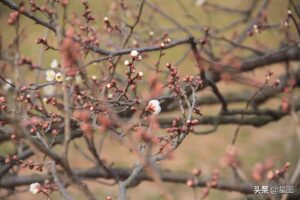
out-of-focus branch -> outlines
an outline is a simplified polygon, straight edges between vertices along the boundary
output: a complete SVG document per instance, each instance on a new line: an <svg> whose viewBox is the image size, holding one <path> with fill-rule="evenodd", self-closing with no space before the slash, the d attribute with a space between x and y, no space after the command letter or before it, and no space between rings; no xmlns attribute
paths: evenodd
<svg viewBox="0 0 300 200"><path fill-rule="evenodd" d="M25 11L22 11L21 13L32 20L37 24L39 24L46 27L51 30L51 31L56 32L55 27L54 25L45 21L44 21L38 17L34 15L29 12ZM0 0L0 2L12 9L16 11L19 11L19 7L12 1L10 0Z"/></svg>
<svg viewBox="0 0 300 200"><path fill-rule="evenodd" d="M237 112L228 110L224 115L218 116L204 116L196 118L198 120L198 124L201 125L214 125L217 120L219 124L234 124L249 125L253 126L258 127L268 124L268 123L276 121L289 114L288 112L285 112L281 110L276 111L274 110L267 109L265 110L245 111L241 110ZM162 127L170 127L172 124L173 119L165 118L160 118L158 121ZM237 114L241 115L244 113L246 116L242 122L240 121L240 117L236 116L232 116L232 114L237 115ZM295 104L295 109L296 111L300 110L300 103L299 98L296 106ZM249 115L253 115L254 116L249 116Z"/></svg>
<svg viewBox="0 0 300 200"><path fill-rule="evenodd" d="M34 175L30 176L12 176L3 178L0 182L0 187L7 188L20 186L24 185L28 185L34 182L42 182L47 179L52 180L51 175ZM159 172L161 177L161 180L165 182L172 183L186 184L186 180L195 178L191 174L184 172L180 172L165 170ZM249 184L243 183L245 184L236 184L229 180L223 180L221 179L215 189L223 190L241 192L239 193L249 194L253 193L253 185L249 183ZM82 179L92 179L97 178L112 179L111 174L107 173L99 168L92 168L88 169L74 169L75 174ZM112 168L111 170L119 176L120 178L125 179L129 177L132 171L131 169L127 168ZM143 171L137 175L134 183L137 184L143 181L153 181L153 179ZM199 187L206 187L206 183L210 180L211 177L200 177L196 186Z"/></svg>

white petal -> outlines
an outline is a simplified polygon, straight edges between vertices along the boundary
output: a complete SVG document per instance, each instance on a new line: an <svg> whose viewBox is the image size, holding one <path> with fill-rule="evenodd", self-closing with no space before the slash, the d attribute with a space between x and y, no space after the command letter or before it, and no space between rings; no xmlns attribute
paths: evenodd
<svg viewBox="0 0 300 200"><path fill-rule="evenodd" d="M131 53L132 58L133 57L137 57L139 54L140 53L136 50L132 50Z"/></svg>
<svg viewBox="0 0 300 200"><path fill-rule="evenodd" d="M50 66L53 70L54 69L58 67L58 61L55 59L53 59Z"/></svg>
<svg viewBox="0 0 300 200"><path fill-rule="evenodd" d="M48 70L45 72L46 76L46 80L50 82L54 80L56 74L54 70Z"/></svg>
<svg viewBox="0 0 300 200"><path fill-rule="evenodd" d="M158 104L158 106L155 106L153 114L156 115L160 113L161 112L161 108Z"/></svg>
<svg viewBox="0 0 300 200"><path fill-rule="evenodd" d="M207 1L205 0L196 0L196 4L197 6L201 6Z"/></svg>
<svg viewBox="0 0 300 200"><path fill-rule="evenodd" d="M37 194L38 193L41 186L39 183L32 183L30 186L29 191L33 194Z"/></svg>
<svg viewBox="0 0 300 200"><path fill-rule="evenodd" d="M149 106L151 104L155 106L160 106L160 102L157 100L150 100L148 104Z"/></svg>
<svg viewBox="0 0 300 200"><path fill-rule="evenodd" d="M129 66L130 62L127 60L125 60L124 63L125 66Z"/></svg>

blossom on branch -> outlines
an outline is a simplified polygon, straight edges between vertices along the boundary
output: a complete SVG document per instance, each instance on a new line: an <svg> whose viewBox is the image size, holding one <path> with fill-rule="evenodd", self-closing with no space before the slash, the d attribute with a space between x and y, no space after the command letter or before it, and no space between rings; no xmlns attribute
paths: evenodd
<svg viewBox="0 0 300 200"><path fill-rule="evenodd" d="M29 191L33 194L38 194L39 193L41 189L41 185L38 183L32 183L29 188Z"/></svg>
<svg viewBox="0 0 300 200"><path fill-rule="evenodd" d="M160 102L157 100L150 100L146 109L146 111L148 111L153 114L156 115L158 115L161 111Z"/></svg>

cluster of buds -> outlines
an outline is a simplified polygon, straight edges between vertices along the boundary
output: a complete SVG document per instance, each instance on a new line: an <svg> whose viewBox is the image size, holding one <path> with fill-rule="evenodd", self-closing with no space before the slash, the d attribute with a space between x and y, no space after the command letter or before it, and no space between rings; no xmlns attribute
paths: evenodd
<svg viewBox="0 0 300 200"><path fill-rule="evenodd" d="M50 123L39 118L35 117L31 117L31 118L27 120L23 120L22 122L24 126L25 126L29 129L31 134L34 135L35 135L37 131L41 131L44 132L48 131L50 127ZM51 123L52 125L57 122L59 122L58 118L53 118ZM52 131L58 133L58 130L54 129L52 129ZM54 130L56 131L53 131Z"/></svg>
<svg viewBox="0 0 300 200"><path fill-rule="evenodd" d="M132 50L130 53L130 55L132 59L131 61L127 60L124 61L124 65L130 67L130 69L134 74L135 72L135 67L133 66L134 62L134 61L138 61L142 60L142 56L140 54L137 50Z"/></svg>
<svg viewBox="0 0 300 200"><path fill-rule="evenodd" d="M264 180L265 176L270 169L273 168L274 165L271 159L266 160L264 163L256 163L254 166L252 173L252 178L257 181L259 181Z"/></svg>
<svg viewBox="0 0 300 200"><path fill-rule="evenodd" d="M283 167L277 170L274 171L276 172L270 171L269 171L267 175L268 179L273 180L279 179L280 178L284 178L284 176L289 168L290 167L290 163L288 161Z"/></svg>
<svg viewBox="0 0 300 200"><path fill-rule="evenodd" d="M175 117L177 118L173 119L172 123L172 127L171 128L167 128L167 132L176 135L176 133L179 134L181 133L180 122L179 123L180 119L179 117Z"/></svg>
<svg viewBox="0 0 300 200"><path fill-rule="evenodd" d="M194 120L188 120L186 121L186 125L190 128L193 126L198 125L199 121L196 119L192 119Z"/></svg>
<svg viewBox="0 0 300 200"><path fill-rule="evenodd" d="M0 157L0 163L3 164L11 164L18 165L22 164L23 161L19 159L20 158L16 155L12 155L14 156L7 155L9 156L6 156L6 158Z"/></svg>
<svg viewBox="0 0 300 200"><path fill-rule="evenodd" d="M193 76L189 76L187 75L183 78L183 82L190 83L193 81L194 77Z"/></svg>
<svg viewBox="0 0 300 200"><path fill-rule="evenodd" d="M181 89L179 83L179 78L178 71L177 67L173 66L169 63L167 63L166 66L167 67L169 71L168 86L168 87L174 94L179 96L182 97L182 94Z"/></svg>
<svg viewBox="0 0 300 200"><path fill-rule="evenodd" d="M235 146L229 146L226 150L226 152L222 159L221 160L221 164L225 166L229 166L233 168L238 168L240 166L240 162L238 158L238 154L237 149Z"/></svg>
<svg viewBox="0 0 300 200"><path fill-rule="evenodd" d="M284 28L287 28L291 26L290 22L290 18L295 24L296 22L297 21L293 15L292 11L290 10L288 10L287 13L287 17L281 22L281 26Z"/></svg>
<svg viewBox="0 0 300 200"><path fill-rule="evenodd" d="M45 49L46 50L51 49L55 50L57 49L50 45L49 44L47 40L47 38L43 37L41 37L39 38L35 41L37 43L35 44L40 44L44 45Z"/></svg>
<svg viewBox="0 0 300 200"><path fill-rule="evenodd" d="M17 97L17 101L27 104L29 104L31 107L33 104L31 99L31 97L32 99L31 94L26 93L22 93Z"/></svg>
<svg viewBox="0 0 300 200"><path fill-rule="evenodd" d="M33 160L29 160L27 161L22 161L22 163L21 167L23 168L27 168L31 170L35 170L39 172L42 172L43 170L44 165L40 163L34 162Z"/></svg>
<svg viewBox="0 0 300 200"><path fill-rule="evenodd" d="M207 44L209 40L209 38L210 32L208 31L210 31L208 27L205 27L204 30L205 35L203 39L200 40L201 50L203 47L203 46Z"/></svg>
<svg viewBox="0 0 300 200"><path fill-rule="evenodd" d="M186 184L187 186L193 188L197 186L197 179L187 179Z"/></svg>
<svg viewBox="0 0 300 200"><path fill-rule="evenodd" d="M247 35L248 33L248 37L249 35L250 37L255 35L256 34L260 34L262 29L262 27L258 24L254 24L251 29L252 30L248 31Z"/></svg>
<svg viewBox="0 0 300 200"><path fill-rule="evenodd" d="M104 21L105 26L103 27L108 31L106 32L110 33L114 30L116 30L120 31L118 27L116 26L112 26L110 22L108 17L104 17L103 21Z"/></svg>
<svg viewBox="0 0 300 200"><path fill-rule="evenodd" d="M11 164L15 165L20 166L23 168L27 168L31 170L36 170L38 172L42 172L43 170L43 164L34 162L33 160L21 160L17 155L9 156L9 155L5 157L7 158L0 158L0 163L5 164Z"/></svg>
<svg viewBox="0 0 300 200"><path fill-rule="evenodd" d="M41 193L47 197L49 197L46 199L50 199L49 195L51 195L49 194L55 190L53 185L49 183L49 180L45 180L44 184L41 184L37 182L30 184L29 188L29 192L35 195Z"/></svg>
<svg viewBox="0 0 300 200"><path fill-rule="evenodd" d="M98 105L96 104L98 103L94 104L91 102L87 102L83 104L83 108L89 110L89 111L93 111L97 110Z"/></svg>
<svg viewBox="0 0 300 200"><path fill-rule="evenodd" d="M6 97L2 96L0 96L0 111L4 111L7 110L7 104L6 106L7 101Z"/></svg>
<svg viewBox="0 0 300 200"><path fill-rule="evenodd" d="M172 127L168 128L167 127L167 132L172 136L174 137L179 134L182 133L186 133L190 131L193 131L193 126L197 125L199 123L197 119L189 120L187 120L185 124L180 123L180 119L181 118L177 117L172 121Z"/></svg>
<svg viewBox="0 0 300 200"><path fill-rule="evenodd" d="M100 42L96 32L93 28L89 28L88 26L84 27L85 26L80 26L80 29L83 31L87 31L85 32L90 33L90 35L86 37L82 38L82 41L85 46L91 45L98 46Z"/></svg>
<svg viewBox="0 0 300 200"><path fill-rule="evenodd" d="M192 171L192 175L195 177L188 179L187 178L186 184L187 186L193 188L197 186L198 184L198 179L202 172L200 169L196 168L195 167Z"/></svg>
<svg viewBox="0 0 300 200"><path fill-rule="evenodd" d="M271 83L270 84L271 77L272 77L274 73L270 71L266 74L265 81L265 85L267 86L271 86L269 87L275 88L279 86L280 84L280 79L277 78L276 80Z"/></svg>
<svg viewBox="0 0 300 200"><path fill-rule="evenodd" d="M126 74L128 81L127 79L127 84L126 88L135 89L137 84L137 81L142 79L144 75L145 74L141 71L137 73L135 68L134 63L136 60L140 60L143 58L137 50L132 50L130 54L130 55L132 59L131 61L125 60L123 64L129 68L126 70Z"/></svg>
<svg viewBox="0 0 300 200"><path fill-rule="evenodd" d="M33 64L32 59L26 56L22 55L20 59L18 61L18 65L27 65L32 69L34 69L38 67L36 64Z"/></svg>
<svg viewBox="0 0 300 200"><path fill-rule="evenodd" d="M51 105L59 110L63 110L64 106L64 105L58 102L55 97L51 96L53 97L43 98L43 102L47 104Z"/></svg>
<svg viewBox="0 0 300 200"><path fill-rule="evenodd" d="M21 13L25 11L24 3L22 0L19 4L19 9L18 11L14 11L10 13L8 18L7 21L8 24L11 25L15 24L18 20L20 16Z"/></svg>
<svg viewBox="0 0 300 200"><path fill-rule="evenodd" d="M106 84L106 88L109 89L113 88L117 88L117 84L115 80L110 81L112 82Z"/></svg>
<svg viewBox="0 0 300 200"><path fill-rule="evenodd" d="M15 11L14 11L10 13L8 18L7 21L8 24L11 25L15 24L18 19L19 19L20 13L21 12Z"/></svg>
<svg viewBox="0 0 300 200"><path fill-rule="evenodd" d="M202 174L202 173L201 169L197 168L194 168L192 171L193 176L198 177Z"/></svg>
<svg viewBox="0 0 300 200"><path fill-rule="evenodd" d="M162 38L162 42L160 43L160 47L163 48L165 47L165 45L170 43L171 42L171 38L170 40L168 33L164 33L164 34Z"/></svg>
<svg viewBox="0 0 300 200"><path fill-rule="evenodd" d="M52 15L54 11L52 10L54 9L49 8L46 6L45 5L41 6L41 7L36 4L35 0L29 0L30 5L31 7L31 11L33 12L40 11L49 15Z"/></svg>
<svg viewBox="0 0 300 200"><path fill-rule="evenodd" d="M218 169L214 170L209 181L207 182L206 183L207 188L215 188L219 185L218 184L220 178L220 174L218 170L216 170Z"/></svg>
<svg viewBox="0 0 300 200"><path fill-rule="evenodd" d="M91 10L88 4L88 1L86 0L81 0L82 3L84 7L84 13L83 11L82 15L86 20L87 24L90 20L91 21L95 20L95 16L94 18L91 14Z"/></svg>

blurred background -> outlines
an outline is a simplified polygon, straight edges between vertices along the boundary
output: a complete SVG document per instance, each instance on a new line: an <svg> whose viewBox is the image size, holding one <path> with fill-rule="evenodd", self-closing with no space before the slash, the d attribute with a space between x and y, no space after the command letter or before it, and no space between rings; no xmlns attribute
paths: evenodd
<svg viewBox="0 0 300 200"><path fill-rule="evenodd" d="M297 138L295 121L289 116L259 128L245 126L241 128L237 144L238 153L242 168L248 180L252 180L252 173L254 166L258 163L270 162L274 163L274 170L281 167L287 162L291 162L291 173L299 158L299 142ZM190 171L195 168L200 168L205 175L209 175L217 168L222 176L230 176L232 172L230 168L223 165L222 160L234 134L237 125L222 125L214 133L198 136L190 134L185 140L184 144L179 147L170 158L158 164L164 169ZM154 3L174 20L185 27L194 27L195 21L202 26L221 28L242 17L239 13L216 10L213 5L218 5L238 10L246 10L251 5L252 0L207 0L203 5L201 1L183 0L160 0L148 2ZM34 63L39 63L45 69L49 68L51 62L54 58L59 59L58 53L51 50L46 51L41 59L42 46L35 43L36 39L47 34L49 43L55 44L55 35L24 17L21 17L21 29L23 37L21 41L21 54L32 58ZM145 10L142 15L141 21L135 30L136 34L127 46L134 46L135 40L139 41L139 45L143 46L143 39L148 38L150 31L159 36L167 31L172 39L179 39L187 35L178 30L171 22L153 11L149 6L145 6ZM128 148L124 147L112 138L108 137L104 140L101 155L117 167L125 166L129 167L133 166L136 160L136 156L131 154ZM285 36L278 28L270 29L254 36L246 38L243 44L254 47L261 46L262 50L267 49L278 48ZM106 15L112 20L114 7L120 1L102 0L88 0L96 20L92 23L94 27L103 30L103 19ZM10 10L0 3L0 32L2 40L1 46L3 51L10 51L9 46L13 41L15 32L14 28L6 23ZM136 187L129 190L130 199L156 200L163 199L156 185L150 182L143 182ZM286 18L288 6L288 0L272 0L266 11L269 24L279 24ZM271 70L276 76L284 72L284 64L275 64L244 75L259 82L264 82L266 72ZM100 200L109 195L113 197L117 196L118 187L106 186L91 180L87 182L92 190ZM166 186L178 200L185 199L192 199L194 194L192 189L185 185L167 183ZM70 160L74 167L90 167L93 165L87 161L74 145L71 145ZM188 48L188 46L180 46L167 51L161 62L163 65L167 62L175 63ZM257 89L230 81L224 81L218 84L221 92L244 90L253 92ZM135 0L125 0L129 10L123 14L123 19L130 25L135 19L139 1ZM224 199L238 199L244 196L235 192L227 192L212 190L208 198L213 200ZM185 74L190 75L197 73L193 66L195 65L192 54L178 66L181 75ZM151 66L157 57L159 53L150 53L143 61L143 65L139 66L147 77L151 72ZM119 41L108 34L103 34L103 38L100 38L100 46L113 49ZM68 10L68 17L72 17L73 13L79 14L83 11L83 7L79 0L70 0ZM22 73L26 82L45 82L43 75L38 76L24 68ZM229 38L236 37L247 25L243 24L220 33L220 35ZM21 187L24 192L10 199L44 199L44 197L30 195L27 187ZM203 115L210 115L219 113L220 105L200 107ZM4 156L13 150L14 146L10 143L1 143L0 148L0 155ZM266 107L277 107L281 105L283 94L276 97L266 103ZM88 72L89 76L94 75L101 76L101 70L97 64L89 67ZM213 47L216 54L223 51L227 44L216 43ZM246 57L252 54L246 51L233 51L234 56ZM203 32L190 28L190 30L196 37L200 38L204 36ZM8 78L13 78L13 71L4 68L3 74ZM74 142L85 151L86 147L83 139L79 139ZM231 104L229 108L244 108L246 104ZM210 94L209 89L199 94L198 99L203 95ZM62 199L58 194L54 194L52 199ZM260 0L256 9L258 10L264 1ZM94 58L96 55L89 55L84 59ZM298 67L299 63L292 63L292 67ZM23 170L24 174L32 173L31 171ZM77 199L85 199L79 193ZM175 112L166 114L166 116L175 115ZM36 159L41 159L42 155L37 155ZM75 190L71 189L72 194L77 194ZM199 129L208 129L209 127L204 126ZM202 189L197 187L199 194ZM193 16L193 21L188 15Z"/></svg>

